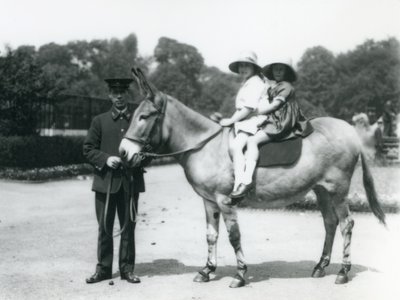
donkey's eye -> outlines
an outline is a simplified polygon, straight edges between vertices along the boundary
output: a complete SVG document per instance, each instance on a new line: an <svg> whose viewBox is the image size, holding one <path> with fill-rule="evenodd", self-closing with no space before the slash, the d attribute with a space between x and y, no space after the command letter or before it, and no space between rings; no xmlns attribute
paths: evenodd
<svg viewBox="0 0 400 300"><path fill-rule="evenodd" d="M146 119L150 117L150 114L141 114L139 117L139 121L143 119Z"/></svg>

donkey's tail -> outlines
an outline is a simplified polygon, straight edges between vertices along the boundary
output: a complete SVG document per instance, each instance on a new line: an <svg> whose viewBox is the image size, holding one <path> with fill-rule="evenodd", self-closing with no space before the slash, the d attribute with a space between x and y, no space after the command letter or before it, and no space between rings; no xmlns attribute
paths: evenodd
<svg viewBox="0 0 400 300"><path fill-rule="evenodd" d="M374 181L367 163L365 155L362 151L361 153L361 160L363 172L363 182L366 193L367 198L371 209L373 213L378 219L380 222L386 226L385 217L385 215L378 201L377 195L374 184Z"/></svg>

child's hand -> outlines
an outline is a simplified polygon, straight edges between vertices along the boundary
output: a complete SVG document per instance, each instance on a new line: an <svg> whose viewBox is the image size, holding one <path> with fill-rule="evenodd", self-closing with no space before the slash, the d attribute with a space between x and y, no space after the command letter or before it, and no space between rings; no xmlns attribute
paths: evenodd
<svg viewBox="0 0 400 300"><path fill-rule="evenodd" d="M219 124L224 127L227 127L232 125L234 123L230 120L232 119L226 118L224 118L220 120Z"/></svg>

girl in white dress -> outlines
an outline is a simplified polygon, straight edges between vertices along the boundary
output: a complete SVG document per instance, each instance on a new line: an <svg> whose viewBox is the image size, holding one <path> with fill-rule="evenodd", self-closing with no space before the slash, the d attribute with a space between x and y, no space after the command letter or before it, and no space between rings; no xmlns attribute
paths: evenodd
<svg viewBox="0 0 400 300"><path fill-rule="evenodd" d="M231 196L234 196L239 185L242 181L246 163L243 151L249 137L255 134L260 129L256 127L268 117L265 115L257 115L255 112L259 104L260 99L268 87L264 80L262 73L262 69L257 62L257 56L254 52L250 52L242 53L240 57L229 65L229 69L233 72L238 74L242 77L243 81L242 85L236 97L236 112L229 118L225 118L220 121L220 126L230 126L234 124L234 127L236 136L231 146L233 155L235 183ZM234 204L232 201L225 204Z"/></svg>

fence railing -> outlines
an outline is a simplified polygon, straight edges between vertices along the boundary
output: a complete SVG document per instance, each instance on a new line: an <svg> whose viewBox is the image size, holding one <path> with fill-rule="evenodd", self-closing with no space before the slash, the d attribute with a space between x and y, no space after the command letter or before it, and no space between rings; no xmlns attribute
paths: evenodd
<svg viewBox="0 0 400 300"><path fill-rule="evenodd" d="M96 115L106 111L110 108L111 102L103 98L98 98L75 95L60 95L55 98L47 99L42 100L39 118L39 127L41 134L50 135L66 131L73 132L78 132L81 130L85 130L89 128L92 118Z"/></svg>
<svg viewBox="0 0 400 300"><path fill-rule="evenodd" d="M382 151L385 158L388 163L396 163L400 161L399 152L399 138L397 137L390 137L384 136L383 139L383 151Z"/></svg>

